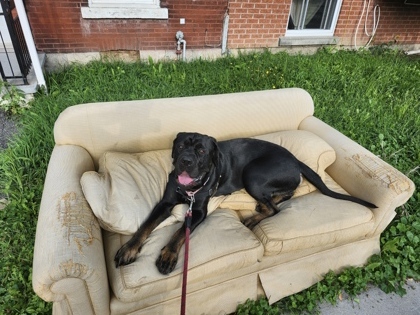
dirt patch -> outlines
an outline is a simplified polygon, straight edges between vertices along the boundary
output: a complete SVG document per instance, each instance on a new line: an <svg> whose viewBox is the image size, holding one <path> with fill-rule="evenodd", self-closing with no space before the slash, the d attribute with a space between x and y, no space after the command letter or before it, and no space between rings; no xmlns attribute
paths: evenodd
<svg viewBox="0 0 420 315"><path fill-rule="evenodd" d="M17 129L16 124L10 117L8 117L4 111L0 109L0 150L7 148L8 141L17 133ZM4 209L6 206L8 202L5 198L6 196L0 192L0 210Z"/></svg>
<svg viewBox="0 0 420 315"><path fill-rule="evenodd" d="M0 149L3 149L7 147L7 144L10 139L16 134L17 130L16 124L11 118L7 116L3 110L0 110Z"/></svg>

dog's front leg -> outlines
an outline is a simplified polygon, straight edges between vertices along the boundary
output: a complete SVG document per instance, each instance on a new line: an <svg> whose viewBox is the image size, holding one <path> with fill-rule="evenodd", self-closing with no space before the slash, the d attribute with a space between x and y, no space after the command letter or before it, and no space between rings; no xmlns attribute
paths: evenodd
<svg viewBox="0 0 420 315"><path fill-rule="evenodd" d="M156 262L156 265L160 273L164 274L168 274L173 271L177 263L180 250L185 242L186 228L186 222L184 222L183 226L175 232L168 244L162 248L161 253ZM192 218L190 230L191 234L197 226L202 222L203 222L207 215L207 202L204 202L200 205L194 206L192 210Z"/></svg>
<svg viewBox="0 0 420 315"><path fill-rule="evenodd" d="M161 202L154 208L151 214L148 218L140 227L128 242L127 242L120 248L116 254L114 259L116 267L130 264L135 261L138 252L140 252L143 243L148 237L154 229L170 215L170 212L174 205Z"/></svg>
<svg viewBox="0 0 420 315"><path fill-rule="evenodd" d="M169 181L162 199L154 208L149 216L143 224L139 228L130 240L121 247L116 254L114 260L116 267L127 265L135 261L137 254L141 249L143 243L157 226L167 218L169 217L174 206L180 202L178 194L176 192L176 186Z"/></svg>

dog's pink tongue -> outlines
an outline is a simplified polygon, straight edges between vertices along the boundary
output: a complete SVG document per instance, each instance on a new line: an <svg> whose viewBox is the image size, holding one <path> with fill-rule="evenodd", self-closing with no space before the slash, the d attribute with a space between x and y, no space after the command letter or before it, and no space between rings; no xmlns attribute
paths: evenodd
<svg viewBox="0 0 420 315"><path fill-rule="evenodd" d="M185 172L182 172L179 176L178 174L178 182L183 185L189 185L192 181L193 183L193 179Z"/></svg>

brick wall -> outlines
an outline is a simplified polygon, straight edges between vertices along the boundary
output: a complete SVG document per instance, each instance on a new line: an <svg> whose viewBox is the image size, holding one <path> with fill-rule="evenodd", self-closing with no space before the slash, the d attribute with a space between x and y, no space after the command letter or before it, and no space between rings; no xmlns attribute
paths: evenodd
<svg viewBox="0 0 420 315"><path fill-rule="evenodd" d="M342 5L335 33L341 40L341 44L346 45L354 45L355 34L358 48L368 43L369 37L365 35L365 28L364 30L366 12L369 12L367 23L367 30L370 35L372 31L374 16L374 6L378 3L380 10L380 15L378 28L372 44L381 44L385 43L400 44L420 44L420 6L414 6L404 5L404 0L380 0L376 1L372 0L368 10L366 9L356 35L356 30L363 10L364 0L344 0ZM366 1L366 8L368 3Z"/></svg>
<svg viewBox="0 0 420 315"><path fill-rule="evenodd" d="M381 15L377 35L375 38L375 43L380 44L378 43L394 42L398 44L420 44L420 6L404 5L404 0L379 0L378 3L381 9Z"/></svg>
<svg viewBox="0 0 420 315"><path fill-rule="evenodd" d="M114 19L103 19L97 20L81 18L81 6L87 6L87 0L82 1L70 0L58 0L46 2L41 0L25 0L28 15L37 48L39 51L59 53L84 52L116 50L154 50L158 49L167 50L175 49L176 45L175 33L179 30L183 31L185 39L189 48L202 48L220 45L223 22L223 18L227 8L227 0L201 0L197 1L185 0L161 1L161 7L168 7L170 17L166 20ZM185 18L186 24L180 25L180 18Z"/></svg>
<svg viewBox="0 0 420 315"><path fill-rule="evenodd" d="M231 0L229 3L229 14L230 20L228 38L229 48L245 48L268 47L274 47L278 46L279 37L285 34L290 8L291 0Z"/></svg>
<svg viewBox="0 0 420 315"><path fill-rule="evenodd" d="M350 1L346 0L348 1L343 1L341 9L337 23L335 33L334 35L340 38L340 44L349 45L354 45L353 41L355 33L356 27L360 18L360 14L362 13L363 3L364 0L354 0ZM364 33L362 24L358 31L357 42L362 42L363 39L365 41L369 39L363 35Z"/></svg>
<svg viewBox="0 0 420 315"><path fill-rule="evenodd" d="M47 2L40 0L26 0L25 2L36 45L38 50L52 53L87 52L122 50L175 50L176 44L175 35L178 30L183 31L189 49L200 49L220 46L224 14L228 8L229 18L228 49L249 48L278 47L278 38L285 35L291 0L161 0L161 6L169 9L169 16L168 20L114 19L91 20L81 18L80 6L87 6L87 0L58 0ZM408 6L403 4L403 0L376 0L381 8L381 17L374 43L420 44L420 6ZM353 45L354 34L362 11L364 0L343 0L335 35L340 38L343 45ZM358 30L357 44L362 47L369 38L364 35L364 18ZM372 29L372 3L368 24L368 31ZM180 18L185 18L186 24L180 26Z"/></svg>

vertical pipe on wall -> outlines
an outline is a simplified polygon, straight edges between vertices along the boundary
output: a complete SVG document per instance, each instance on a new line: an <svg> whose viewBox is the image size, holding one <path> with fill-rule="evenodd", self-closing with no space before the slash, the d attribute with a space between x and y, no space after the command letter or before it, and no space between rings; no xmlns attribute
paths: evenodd
<svg viewBox="0 0 420 315"><path fill-rule="evenodd" d="M229 19L229 15L227 12L224 17L223 23L222 36L222 49L221 53L224 54L227 52L227 43L228 31Z"/></svg>

